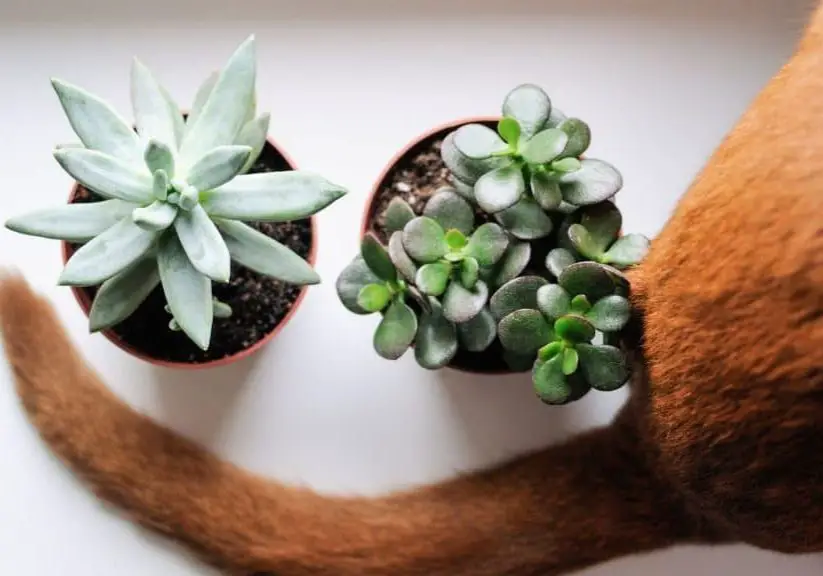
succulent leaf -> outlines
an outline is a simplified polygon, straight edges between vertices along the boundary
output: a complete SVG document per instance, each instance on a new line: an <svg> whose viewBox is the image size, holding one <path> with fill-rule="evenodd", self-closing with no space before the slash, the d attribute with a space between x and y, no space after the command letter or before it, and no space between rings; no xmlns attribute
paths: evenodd
<svg viewBox="0 0 823 576"><path fill-rule="evenodd" d="M162 92L166 101L174 126L175 139L174 146L178 150L186 130L185 120L181 109L168 91L164 86L160 85L161 92Z"/></svg>
<svg viewBox="0 0 823 576"><path fill-rule="evenodd" d="M485 212L493 214L506 209L516 204L521 198L525 192L526 186L521 169L515 165L512 164L495 169L484 174L478 179L474 187L474 197L480 208Z"/></svg>
<svg viewBox="0 0 823 576"><path fill-rule="evenodd" d="M538 310L524 309L514 311L502 318L498 326L498 336L503 347L519 354L534 354L552 339L552 329L550 325Z"/></svg>
<svg viewBox="0 0 823 576"><path fill-rule="evenodd" d="M246 173L250 170L260 155L266 143L270 122L270 113L265 113L247 122L240 131L234 142L235 145L246 146L250 147L251 151L246 162L240 171L241 174Z"/></svg>
<svg viewBox="0 0 823 576"><path fill-rule="evenodd" d="M546 123L546 127L550 127L555 128L559 127L567 118L567 117L562 111L557 108L553 106L548 120Z"/></svg>
<svg viewBox="0 0 823 576"><path fill-rule="evenodd" d="M479 278L479 265L477 260L472 257L467 257L462 260L460 272L461 274L461 282L463 286L470 290L473 289Z"/></svg>
<svg viewBox="0 0 823 576"><path fill-rule="evenodd" d="M576 343L585 343L589 342L595 337L596 333L594 326L588 320L583 317L575 315L566 315L556 320L554 324L554 331L556 335L566 341Z"/></svg>
<svg viewBox="0 0 823 576"><path fill-rule="evenodd" d="M157 232L164 230L170 226L174 221L177 215L178 211L177 207L162 201L156 201L147 206L135 208L132 213L132 221L145 230Z"/></svg>
<svg viewBox="0 0 823 576"><path fill-rule="evenodd" d="M385 281L392 282L397 279L397 271L386 248L382 245L373 233L367 233L364 237L361 244L361 254L370 269L380 278Z"/></svg>
<svg viewBox="0 0 823 576"><path fill-rule="evenodd" d="M441 158L448 169L454 176L467 185L474 185L481 176L490 171L510 163L510 159L503 157L493 157L481 160L469 158L460 152L457 148L454 142L455 132L451 132L446 137L441 146Z"/></svg>
<svg viewBox="0 0 823 576"><path fill-rule="evenodd" d="M646 237L640 234L628 234L619 238L603 256L603 261L609 263L622 267L626 267L636 264L642 260L648 252L650 248L650 242Z"/></svg>
<svg viewBox="0 0 823 576"><path fill-rule="evenodd" d="M524 271L530 260L531 256L531 245L527 242L510 240L507 250L496 264L492 274L491 287L495 290L511 280L517 277Z"/></svg>
<svg viewBox="0 0 823 576"><path fill-rule="evenodd" d="M391 235L395 232L402 231L407 223L417 216L409 204L403 199L399 197L393 197L383 214L386 229Z"/></svg>
<svg viewBox="0 0 823 576"><path fill-rule="evenodd" d="M475 202L474 195L474 188L473 184L469 184L461 180L453 174L448 177L448 180L455 192L463 198L470 202Z"/></svg>
<svg viewBox="0 0 823 576"><path fill-rule="evenodd" d="M454 144L460 153L462 153L467 158L480 160L488 158L494 154L507 150L509 148L507 145L494 130L484 125L475 123L471 123L462 126L457 129L454 134Z"/></svg>
<svg viewBox="0 0 823 576"><path fill-rule="evenodd" d="M423 215L431 218L438 222L444 230L455 229L468 236L474 227L475 213L471 205L462 197L450 188L443 188L434 193L424 206Z"/></svg>
<svg viewBox="0 0 823 576"><path fill-rule="evenodd" d="M388 252L391 260L399 273L408 281L414 282L417 272L417 266L405 250L402 239L403 233L398 231L392 234L389 240L388 247Z"/></svg>
<svg viewBox="0 0 823 576"><path fill-rule="evenodd" d="M558 283L571 295L584 294L591 302L595 302L615 292L616 286L614 279L604 267L594 262L582 261L571 265L565 268L558 279Z"/></svg>
<svg viewBox="0 0 823 576"><path fill-rule="evenodd" d="M470 256L477 260L479 265L485 267L494 265L503 255L506 251L509 244L509 240L505 230L495 223L485 223L476 229L469 239L466 248L466 253Z"/></svg>
<svg viewBox="0 0 823 576"><path fill-rule="evenodd" d="M370 284L363 287L359 292L357 302L359 307L368 312L378 312L384 309L390 302L391 298L391 294L388 288L385 284Z"/></svg>
<svg viewBox="0 0 823 576"><path fill-rule="evenodd" d="M618 389L627 382L630 377L630 372L624 356L620 350L614 346L602 345L579 344L577 348L579 356L581 372L591 387L601 391L612 391Z"/></svg>
<svg viewBox="0 0 823 576"><path fill-rule="evenodd" d="M166 201L168 197L168 191L170 183L167 173L163 170L157 170L153 172L152 183L152 196L157 200Z"/></svg>
<svg viewBox="0 0 823 576"><path fill-rule="evenodd" d="M199 202L211 216L229 219L253 221L284 222L308 217L318 212L339 199L346 194L346 190L318 175L300 171L283 171L240 175L218 188L201 193Z"/></svg>
<svg viewBox="0 0 823 576"><path fill-rule="evenodd" d="M569 376L576 372L579 362L579 357L575 348L565 348L563 352L562 365L563 372L565 376Z"/></svg>
<svg viewBox="0 0 823 576"><path fill-rule="evenodd" d="M514 118L520 126L522 135L527 138L537 133L549 119L552 108L551 99L541 88L533 84L521 84L513 89L505 96L502 108L503 116L508 116Z"/></svg>
<svg viewBox="0 0 823 576"><path fill-rule="evenodd" d="M567 118L557 127L568 136L567 142L561 156L567 158L571 157L574 158L581 156L589 147L591 140L591 131L589 125L577 118Z"/></svg>
<svg viewBox="0 0 823 576"><path fill-rule="evenodd" d="M420 366L426 369L433 370L441 368L449 363L457 353L458 347L457 329L455 325L443 316L439 304L434 300L431 313L425 313L421 315L415 342L415 359Z"/></svg>
<svg viewBox="0 0 823 576"><path fill-rule="evenodd" d="M562 201L562 195L559 183L544 172L536 172L531 175L530 186L533 197L544 210L556 210Z"/></svg>
<svg viewBox="0 0 823 576"><path fill-rule="evenodd" d="M538 358L543 361L547 361L556 356L563 353L566 348L566 344L560 340L553 340L538 350Z"/></svg>
<svg viewBox="0 0 823 576"><path fill-rule="evenodd" d="M622 175L611 165L603 161L594 159L583 159L579 170L573 173L565 174L561 177L561 189L563 193L564 200L573 205L579 206L595 204L611 198L621 189L623 184Z"/></svg>
<svg viewBox="0 0 823 576"><path fill-rule="evenodd" d="M251 148L247 146L228 145L216 147L208 152L192 165L186 176L187 183L199 191L210 190L226 183L239 174L250 156Z"/></svg>
<svg viewBox="0 0 823 576"><path fill-rule="evenodd" d="M539 289L549 283L541 276L530 275L516 278L505 284L492 295L489 302L489 308L494 317L499 321L507 315L517 310L526 309L539 310L537 296Z"/></svg>
<svg viewBox="0 0 823 576"><path fill-rule="evenodd" d="M213 322L213 306L210 279L195 269L176 234L165 233L161 238L157 258L158 269L164 294L173 318L185 334L202 350L207 350L209 346Z"/></svg>
<svg viewBox="0 0 823 576"><path fill-rule="evenodd" d="M425 294L436 296L442 295L446 290L450 277L452 269L452 265L448 262L444 261L439 261L430 263L424 265L418 269L415 279L415 285Z"/></svg>
<svg viewBox="0 0 823 576"><path fill-rule="evenodd" d="M547 255L545 264L547 269L558 279L564 270L571 265L577 262L577 257L570 251L563 248L554 248Z"/></svg>
<svg viewBox="0 0 823 576"><path fill-rule="evenodd" d="M118 274L105 281L98 290L95 296L89 313L90 331L95 332L109 328L121 322L134 313L160 282L160 278L155 257L141 259Z"/></svg>
<svg viewBox="0 0 823 576"><path fill-rule="evenodd" d="M561 173L568 173L575 172L582 167L581 161L579 159L572 157L567 157L556 160L551 163L551 170Z"/></svg>
<svg viewBox="0 0 823 576"><path fill-rule="evenodd" d="M496 221L513 236L521 240L535 240L548 236L553 229L553 223L551 219L535 200L525 195L521 200L511 207L495 214Z"/></svg>
<svg viewBox="0 0 823 576"><path fill-rule="evenodd" d="M227 304L220 301L214 298L212 304L213 310L213 314L214 318L224 319L228 318L232 316L233 312L232 308Z"/></svg>
<svg viewBox="0 0 823 576"><path fill-rule="evenodd" d="M53 155L63 169L83 186L107 198L124 200L128 202L145 203L152 201L153 179L145 165L138 167L116 157L94 150L78 148L63 148L54 151Z"/></svg>
<svg viewBox="0 0 823 576"><path fill-rule="evenodd" d="M402 234L403 246L408 254L413 260L423 263L431 263L443 257L448 250L443 228L433 219L426 216L419 216L410 221L404 228Z"/></svg>
<svg viewBox="0 0 823 576"><path fill-rule="evenodd" d="M571 312L580 315L585 315L591 310L592 306L588 299L585 295L580 294L571 299ZM593 320L590 317L589 320Z"/></svg>
<svg viewBox="0 0 823 576"><path fill-rule="evenodd" d="M144 154L144 159L149 171L153 174L159 171L163 171L167 177L174 177L175 163L173 152L167 145L160 141L152 139L147 144Z"/></svg>
<svg viewBox="0 0 823 576"><path fill-rule="evenodd" d="M522 149L522 157L530 164L542 164L550 162L559 156L565 148L569 138L567 134L561 130L554 128L549 128L539 132L526 142Z"/></svg>
<svg viewBox="0 0 823 576"><path fill-rule="evenodd" d="M167 95L151 71L139 60L135 58L132 63L131 78L131 98L137 131L144 140L156 140L172 149L177 149L177 125L175 115L180 111L172 110L169 105Z"/></svg>
<svg viewBox="0 0 823 576"><path fill-rule="evenodd" d="M358 303L358 298L360 291L364 286L375 283L379 283L380 279L373 273L360 255L357 255L341 272L336 281L335 286L338 297L346 309L355 314L362 315L368 314L369 312L361 308Z"/></svg>
<svg viewBox="0 0 823 576"><path fill-rule="evenodd" d="M594 325L597 330L604 332L613 332L621 330L629 320L630 316L630 303L628 299L618 295L610 295L598 300L584 316Z"/></svg>
<svg viewBox="0 0 823 576"><path fill-rule="evenodd" d="M586 207L582 212L580 225L584 227L588 233L598 256L602 256L618 237L622 226L622 216L620 211L613 202L607 201L602 203Z"/></svg>
<svg viewBox="0 0 823 576"><path fill-rule="evenodd" d="M120 200L114 199L97 202L68 204L57 207L39 210L8 219L5 224L6 228L18 233L52 239L64 240L68 242L85 242L104 232L125 217L130 215L136 205Z"/></svg>
<svg viewBox="0 0 823 576"><path fill-rule="evenodd" d="M214 220L220 231L232 259L239 264L264 275L295 285L310 285L319 284L321 280L319 276L309 263L285 245L241 222L219 219Z"/></svg>
<svg viewBox="0 0 823 576"><path fill-rule="evenodd" d="M468 321L457 325L458 336L461 347L470 352L481 352L487 349L493 342L497 336L497 325L495 320L488 308L484 307L478 314Z"/></svg>
<svg viewBox="0 0 823 576"><path fill-rule="evenodd" d="M517 120L511 117L504 117L498 122L498 126L497 130L501 137L514 149L519 143L521 135L521 129Z"/></svg>
<svg viewBox="0 0 823 576"><path fill-rule="evenodd" d="M563 371L563 356L559 355L547 361L538 360L533 366L532 375L535 392L543 403L551 405L563 405L581 399L590 389L584 380L580 378L577 373L566 376Z"/></svg>
<svg viewBox="0 0 823 576"><path fill-rule="evenodd" d="M571 224L568 229L568 235L577 252L585 258L590 260L599 261L603 253L601 248L585 227L580 224Z"/></svg>
<svg viewBox="0 0 823 576"><path fill-rule="evenodd" d="M442 299L443 315L450 321L457 324L467 322L477 316L486 304L488 300L488 286L482 281L478 280L472 290L467 289L458 282L450 282Z"/></svg>
<svg viewBox="0 0 823 576"><path fill-rule="evenodd" d="M389 360L395 360L399 358L408 350L415 338L418 328L418 320L411 308L400 299L395 299L389 306L384 315L374 334L373 345L377 353L382 357Z"/></svg>
<svg viewBox="0 0 823 576"><path fill-rule="evenodd" d="M186 121L187 125L187 133L191 128L196 122L203 109L203 108L215 86L220 75L220 70L214 70L205 78L196 91L194 100Z"/></svg>
<svg viewBox="0 0 823 576"><path fill-rule="evenodd" d="M174 220L174 227L181 244L195 269L216 282L228 282L230 278L231 266L231 259L228 248L215 224L200 205L196 205L191 211L181 211Z"/></svg>
<svg viewBox="0 0 823 576"><path fill-rule="evenodd" d="M468 240L463 233L456 229L451 229L446 232L445 239L446 243L451 253L457 253L458 257L463 255L458 254L467 246Z"/></svg>
<svg viewBox="0 0 823 576"><path fill-rule="evenodd" d="M564 288L556 284L548 284L540 287L537 292L536 296L538 309L549 319L555 320L569 313L571 309L571 298Z"/></svg>

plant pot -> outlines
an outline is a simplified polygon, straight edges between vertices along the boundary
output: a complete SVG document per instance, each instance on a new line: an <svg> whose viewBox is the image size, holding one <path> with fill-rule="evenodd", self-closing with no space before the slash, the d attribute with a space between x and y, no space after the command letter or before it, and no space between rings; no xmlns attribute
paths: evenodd
<svg viewBox="0 0 823 576"><path fill-rule="evenodd" d="M252 355L272 340L285 326L297 310L306 293L308 286L293 286L261 275L232 262L231 281L227 284L213 284L214 295L233 307L233 315L227 319L215 319L209 351L201 351L184 333L170 330L168 324L171 317L164 309L165 299L160 284L128 319L102 333L108 340L128 354L155 365L179 369L201 369L227 365ZM317 250L317 231L315 217L284 223L247 223L288 246L314 267ZM251 172L294 170L296 164L269 138ZM72 291L81 309L88 316L97 287L80 288L72 287ZM69 203L99 200L76 183L69 197ZM63 261L64 265L79 246L62 242Z"/></svg>

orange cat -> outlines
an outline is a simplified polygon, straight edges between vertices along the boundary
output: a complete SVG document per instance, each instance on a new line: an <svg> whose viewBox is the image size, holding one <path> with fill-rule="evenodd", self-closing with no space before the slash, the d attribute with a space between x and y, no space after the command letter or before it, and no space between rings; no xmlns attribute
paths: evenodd
<svg viewBox="0 0 823 576"><path fill-rule="evenodd" d="M139 522L186 544L206 560L232 574L276 574L280 576L550 576L622 556L684 543L742 542L791 554L823 550L823 171L823 5L814 14L795 55L758 96L685 195L641 266L632 273L640 339L631 399L611 425L500 466L445 482L379 498L332 498L253 476L133 411L106 388L76 352L48 303L32 293L23 279L10 273L0 281L0 323L24 408L50 448L87 481L101 498L114 503Z"/></svg>

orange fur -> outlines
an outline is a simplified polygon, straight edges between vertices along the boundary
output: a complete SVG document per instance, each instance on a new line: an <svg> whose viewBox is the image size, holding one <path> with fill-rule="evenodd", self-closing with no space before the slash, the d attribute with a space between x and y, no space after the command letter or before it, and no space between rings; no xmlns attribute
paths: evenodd
<svg viewBox="0 0 823 576"><path fill-rule="evenodd" d="M129 512L134 520L177 539L229 573L298 576L552 576L615 558L684 542L709 543L737 541L788 553L823 551L823 452L818 447L823 434L823 6L814 14L795 55L762 92L717 150L677 207L642 266L632 272L641 331L631 398L612 424L488 470L380 498L329 498L251 475L135 412L109 392L76 352L48 303L31 292L24 280L13 274L0 279L0 326L24 408L50 448L89 483L99 496Z"/></svg>

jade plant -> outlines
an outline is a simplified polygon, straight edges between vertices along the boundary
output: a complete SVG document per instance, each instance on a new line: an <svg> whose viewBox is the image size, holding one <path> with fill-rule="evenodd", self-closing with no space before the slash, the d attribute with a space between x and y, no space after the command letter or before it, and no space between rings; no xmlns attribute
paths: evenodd
<svg viewBox="0 0 823 576"><path fill-rule="evenodd" d="M214 317L230 316L231 307L212 298L212 282L229 283L232 260L259 273L298 285L316 284L321 280L311 266L287 247L247 225L243 221L282 222L311 216L342 197L347 191L320 176L302 171L248 173L266 143L270 114L257 114L255 91L256 76L255 41L252 35L237 48L224 68L208 77L198 90L191 110L186 117L148 68L135 58L131 73L131 99L135 122L132 126L104 100L75 85L54 78L52 84L70 124L80 142L55 148L54 157L62 168L83 187L100 197L101 201L72 203L11 218L5 225L18 233L82 244L64 266L58 284L78 287L99 286L90 311L90 331L98 331L116 325L132 314L159 283L162 287L170 316L170 329L181 330L202 350L209 348Z"/></svg>
<svg viewBox="0 0 823 576"><path fill-rule="evenodd" d="M373 344L380 357L396 360L413 347L416 361L427 370L449 366L461 352L465 359L493 353L513 371L531 371L535 393L546 404L564 404L580 399L591 390L612 391L626 384L631 374L622 334L631 318L630 283L625 271L641 261L649 249L649 240L641 234L622 234L622 216L613 199L624 183L620 172L607 161L585 157L592 140L592 130L584 120L564 115L540 87L524 83L504 96L501 119L495 125L468 123L448 133L440 144L441 158L448 172L448 181L430 197L418 214L402 196L394 196L380 217L385 246L373 231L365 234L359 255L339 274L336 291L346 308L357 314L380 314Z"/></svg>

